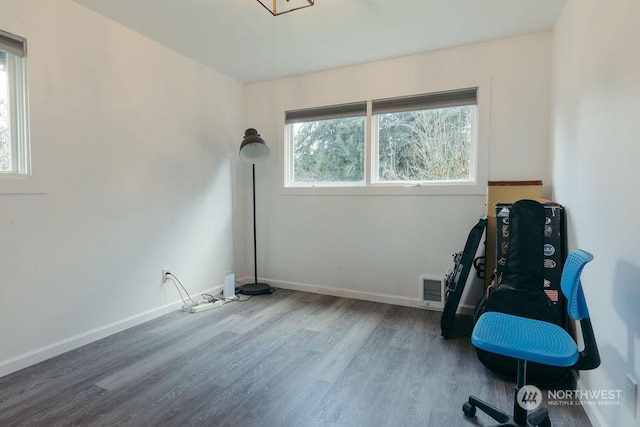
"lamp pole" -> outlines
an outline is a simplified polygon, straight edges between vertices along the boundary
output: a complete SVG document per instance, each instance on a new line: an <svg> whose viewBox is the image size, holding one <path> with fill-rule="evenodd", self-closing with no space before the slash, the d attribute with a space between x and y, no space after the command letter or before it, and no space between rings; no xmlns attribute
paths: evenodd
<svg viewBox="0 0 640 427"><path fill-rule="evenodd" d="M257 240L256 235L257 237L256 216L256 194L255 185L256 187L255 180L255 164L252 164L252 177L253 199L253 234L254 256L254 284L258 284L257 259Z"/></svg>

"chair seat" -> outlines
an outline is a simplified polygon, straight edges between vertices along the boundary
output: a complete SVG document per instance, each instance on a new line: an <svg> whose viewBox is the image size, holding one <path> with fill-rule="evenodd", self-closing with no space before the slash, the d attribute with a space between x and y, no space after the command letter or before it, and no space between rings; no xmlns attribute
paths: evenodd
<svg viewBox="0 0 640 427"><path fill-rule="evenodd" d="M552 323L496 312L487 312L482 315L475 326L471 338L473 345L483 350L519 359L555 366L571 366L578 360L578 349L572 337L562 328Z"/></svg>

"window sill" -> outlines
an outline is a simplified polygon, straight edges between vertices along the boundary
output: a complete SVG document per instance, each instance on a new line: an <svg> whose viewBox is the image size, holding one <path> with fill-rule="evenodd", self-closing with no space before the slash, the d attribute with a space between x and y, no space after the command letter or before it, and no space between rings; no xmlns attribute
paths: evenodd
<svg viewBox="0 0 640 427"><path fill-rule="evenodd" d="M11 174L1 173L0 176L0 196L5 195L44 195L48 193L29 175Z"/></svg>
<svg viewBox="0 0 640 427"><path fill-rule="evenodd" d="M486 186L473 183L465 184L453 183L451 184L381 184L345 186L289 187L282 187L280 193L281 196L438 196L461 195L486 196Z"/></svg>

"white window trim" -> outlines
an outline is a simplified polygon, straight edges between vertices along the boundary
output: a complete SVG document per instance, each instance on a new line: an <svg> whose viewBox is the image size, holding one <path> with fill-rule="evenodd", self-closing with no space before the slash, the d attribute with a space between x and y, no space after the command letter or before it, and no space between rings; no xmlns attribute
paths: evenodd
<svg viewBox="0 0 640 427"><path fill-rule="evenodd" d="M475 134L476 142L470 154L472 158L472 175L476 178L469 181L459 182L403 182L399 183L383 182L379 183L371 182L371 169L376 161L372 143L365 143L365 181L356 185L352 183L341 183L337 185L330 183L317 183L301 186L287 186L293 173L292 164L289 157L292 151L290 145L292 139L290 135L285 139L286 126L283 119L279 128L278 140L282 141L280 160L281 185L279 195L286 196L421 196L430 195L437 196L460 195L486 195L486 186L489 176L490 143L491 131L491 77L479 81L465 82L448 87L477 87L476 118ZM371 124L371 101L367 103L367 121ZM370 126L365 126L365 141L370 141ZM435 92L449 90L446 88L432 88L423 92Z"/></svg>
<svg viewBox="0 0 640 427"><path fill-rule="evenodd" d="M30 151L26 83L25 79L26 71L26 62L12 55L7 57L8 72L12 77L8 88L9 92L10 108L11 148L12 162L15 166L13 172L0 172L0 177L7 177L12 178L27 177L31 175Z"/></svg>
<svg viewBox="0 0 640 427"><path fill-rule="evenodd" d="M45 194L43 184L34 180L32 165L32 151L30 134L28 97L28 73L26 57L26 39L0 30L0 34L9 46L2 49L15 54L9 56L7 63L10 72L14 79L9 85L9 92L11 117L12 161L15 166L15 170L10 172L0 172L0 195L36 195ZM11 47L11 40L15 41L15 46Z"/></svg>

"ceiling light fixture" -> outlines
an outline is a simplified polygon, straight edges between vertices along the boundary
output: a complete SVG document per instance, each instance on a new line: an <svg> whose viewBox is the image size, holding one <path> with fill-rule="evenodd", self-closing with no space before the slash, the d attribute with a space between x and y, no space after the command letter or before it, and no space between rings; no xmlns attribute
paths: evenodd
<svg viewBox="0 0 640 427"><path fill-rule="evenodd" d="M308 7L313 6L315 0L258 0L258 2L270 12L274 16L280 15L286 13Z"/></svg>

